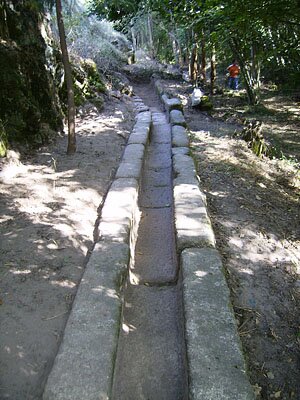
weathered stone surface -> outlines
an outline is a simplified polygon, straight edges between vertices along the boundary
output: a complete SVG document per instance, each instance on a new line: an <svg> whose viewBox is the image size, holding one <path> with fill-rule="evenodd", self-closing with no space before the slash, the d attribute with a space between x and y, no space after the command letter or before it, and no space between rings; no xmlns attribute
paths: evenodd
<svg viewBox="0 0 300 400"><path fill-rule="evenodd" d="M183 111L183 107L181 102L180 100L175 98L171 98L169 99L167 95L163 94L161 98L165 109L168 113L172 110L176 109L177 110Z"/></svg>
<svg viewBox="0 0 300 400"><path fill-rule="evenodd" d="M139 185L136 179L130 178L121 178L114 181L107 195L101 214L101 220L99 226L99 235L102 240L109 240L128 243L130 231L132 227L132 222L137 211L137 206Z"/></svg>
<svg viewBox="0 0 300 400"><path fill-rule="evenodd" d="M159 125L159 128L154 126L153 129L151 136L151 141L154 143L162 143L168 144L166 143L171 143L171 131L169 126L167 125Z"/></svg>
<svg viewBox="0 0 300 400"><path fill-rule="evenodd" d="M142 144L146 146L149 136L149 130L142 130L140 131L136 130L131 133L127 143L128 145L131 144Z"/></svg>
<svg viewBox="0 0 300 400"><path fill-rule="evenodd" d="M189 155L190 151L189 147L173 147L172 150L172 155L174 156L178 154L187 155Z"/></svg>
<svg viewBox="0 0 300 400"><path fill-rule="evenodd" d="M147 124L149 123L150 125L151 121L151 113L150 111L146 111L144 112L140 112L136 117L136 121L140 123L141 122L147 123Z"/></svg>
<svg viewBox="0 0 300 400"><path fill-rule="evenodd" d="M195 166L193 158L187 155L181 154L175 154L173 157L173 167L175 174L179 175L185 175L189 174L191 176L196 176L197 172Z"/></svg>
<svg viewBox="0 0 300 400"><path fill-rule="evenodd" d="M213 233L212 228L208 219L203 213L198 213L194 211L191 217L187 217L185 213L182 217L181 210L177 210L176 215L178 221L181 217L182 224L188 224L193 222L198 218L202 219L199 223L195 223L196 227L195 229L190 228L188 229L180 229L176 227L177 233L177 246L178 250L180 250L191 247L215 247L215 241Z"/></svg>
<svg viewBox="0 0 300 400"><path fill-rule="evenodd" d="M145 150L145 146L141 144L128 144L125 149L124 153L123 154L122 160L126 162L129 162L134 159L142 159L143 161Z"/></svg>
<svg viewBox="0 0 300 400"><path fill-rule="evenodd" d="M140 106L136 107L136 109L138 113L142 112L149 111L149 107L145 106Z"/></svg>
<svg viewBox="0 0 300 400"><path fill-rule="evenodd" d="M187 131L183 126L178 125L174 125L172 128L172 146L177 147L189 147L189 140L188 136Z"/></svg>
<svg viewBox="0 0 300 400"><path fill-rule="evenodd" d="M126 244L98 242L94 249L81 281L65 331L62 343L46 385L43 397L44 400L108 400L110 394L113 370L114 357L117 345L121 304L119 293L120 286L127 269L129 258L129 248Z"/></svg>
<svg viewBox="0 0 300 400"><path fill-rule="evenodd" d="M152 151L148 151L147 157L145 163L145 168L158 169L166 168L170 168L172 165L171 152L171 148L170 144L166 144L168 145L169 149L165 151L158 151L156 152ZM164 146L164 143L160 145Z"/></svg>
<svg viewBox="0 0 300 400"><path fill-rule="evenodd" d="M151 154L149 155L155 154L159 154L164 153L171 157L171 147L170 143L155 143L153 142L152 141L151 146L149 146L147 150L147 154Z"/></svg>
<svg viewBox="0 0 300 400"><path fill-rule="evenodd" d="M183 320L181 304L177 287L158 287L136 286L129 285L125 295L122 326L118 347L112 395L112 400L154 399L159 400L182 400L187 398L187 379L184 364L184 346L183 329L181 325Z"/></svg>
<svg viewBox="0 0 300 400"><path fill-rule="evenodd" d="M187 125L184 116L182 112L178 110L172 110L170 113L170 122L172 126L175 125L180 125L186 127Z"/></svg>
<svg viewBox="0 0 300 400"><path fill-rule="evenodd" d="M122 161L120 164L116 174L116 178L134 178L139 179L141 172L142 168L143 160L139 159L134 159L130 161Z"/></svg>
<svg viewBox="0 0 300 400"><path fill-rule="evenodd" d="M134 126L131 134L134 133L145 133L149 134L150 128L150 124L149 122L145 122L137 121Z"/></svg>
<svg viewBox="0 0 300 400"><path fill-rule="evenodd" d="M177 260L175 240L174 217L173 210L170 206L169 208L147 209L142 209L142 212L135 252L135 262L130 271L130 280L136 284L142 284L146 283L155 284L164 284L176 281L177 273Z"/></svg>
<svg viewBox="0 0 300 400"><path fill-rule="evenodd" d="M193 158L187 155L185 151L179 151L174 154L173 152L173 161L174 179L173 183L174 187L180 184L192 184L198 186L200 179L197 173L194 162ZM184 148L177 148L180 149L186 149Z"/></svg>
<svg viewBox="0 0 300 400"><path fill-rule="evenodd" d="M154 208L171 207L173 199L172 198L172 191L171 187L166 186L156 187L158 186L150 187L148 186L141 189L139 201L139 205L142 207Z"/></svg>
<svg viewBox="0 0 300 400"><path fill-rule="evenodd" d="M155 85L155 87L158 93L161 95L163 94L164 90L162 83L158 80L156 80Z"/></svg>
<svg viewBox="0 0 300 400"><path fill-rule="evenodd" d="M179 185L186 184L197 186L198 186L200 182L200 178L198 176L194 175L191 174L190 171L187 171L182 173L175 178L173 180L173 186L174 188ZM199 190L201 191L200 188ZM205 197L204 194L203 196Z"/></svg>
<svg viewBox="0 0 300 400"><path fill-rule="evenodd" d="M189 205L191 206L195 204L199 207L205 207L206 205L206 198L204 194L200 191L198 184L181 183L179 184L174 186L174 200L178 206L185 205Z"/></svg>
<svg viewBox="0 0 300 400"><path fill-rule="evenodd" d="M168 123L166 115L164 113L156 111L153 111L152 114L152 121L153 125L159 125L161 124L166 125Z"/></svg>
<svg viewBox="0 0 300 400"><path fill-rule="evenodd" d="M146 146L147 143L149 138L150 128L150 123L138 122L136 122L128 140L128 144L143 144Z"/></svg>
<svg viewBox="0 0 300 400"><path fill-rule="evenodd" d="M188 184L179 184L174 187L175 224L177 233L177 248L181 250L188 247L215 247L215 239L211 223L206 210L205 199L197 186Z"/></svg>
<svg viewBox="0 0 300 400"><path fill-rule="evenodd" d="M172 168L156 169L144 168L143 173L143 179L146 179L149 185L150 186L159 187L171 185L172 172Z"/></svg>
<svg viewBox="0 0 300 400"><path fill-rule="evenodd" d="M183 288L186 336L189 370L189 398L195 400L254 400L253 392L245 372L245 366L240 347L234 316L230 306L230 294L224 276L221 260L217 251L213 249L199 249L191 248L183 251L181 257L183 280Z"/></svg>

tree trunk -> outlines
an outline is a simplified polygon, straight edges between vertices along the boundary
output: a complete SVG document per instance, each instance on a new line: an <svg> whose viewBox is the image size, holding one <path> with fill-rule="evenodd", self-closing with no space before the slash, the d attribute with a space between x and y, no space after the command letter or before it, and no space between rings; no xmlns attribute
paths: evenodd
<svg viewBox="0 0 300 400"><path fill-rule="evenodd" d="M191 52L189 67L189 76L191 81L193 85L197 86L197 80L199 71L198 54L199 47L198 46L197 39L197 35L193 33L194 41L194 43L192 47Z"/></svg>
<svg viewBox="0 0 300 400"><path fill-rule="evenodd" d="M210 94L212 95L214 94L214 90L216 78L216 51L214 43L212 46L211 55L211 66L210 79L211 83L210 88Z"/></svg>
<svg viewBox="0 0 300 400"><path fill-rule="evenodd" d="M5 3L0 5L0 37L3 38L7 38L8 36L7 20L6 11L6 5Z"/></svg>
<svg viewBox="0 0 300 400"><path fill-rule="evenodd" d="M171 40L172 42L172 46L174 58L176 64L179 65L179 53L177 43L177 41L174 34L172 33L170 33Z"/></svg>
<svg viewBox="0 0 300 400"><path fill-rule="evenodd" d="M66 41L65 31L64 26L62 14L62 7L61 0L56 0L56 9L58 28L59 32L61 49L65 75L67 89L68 101L68 141L67 154L74 154L76 151L76 146L75 123L75 109L74 92L73 85L71 68L69 60L68 51Z"/></svg>
<svg viewBox="0 0 300 400"><path fill-rule="evenodd" d="M257 56L257 49L255 44L253 43L251 47L251 73L253 80L253 86L255 89L259 89L260 85L260 63Z"/></svg>
<svg viewBox="0 0 300 400"><path fill-rule="evenodd" d="M251 71L248 66L246 66L245 62L245 58L242 53L239 49L238 43L236 39L232 38L231 44L231 48L235 56L235 57L239 62L241 70L242 75L243 75L249 102L250 105L254 105L259 104L260 100L259 95L259 89L254 87L253 81L254 81L252 76Z"/></svg>
<svg viewBox="0 0 300 400"><path fill-rule="evenodd" d="M131 28L132 41L133 47L133 48L134 53L137 49L137 38L135 34L134 28Z"/></svg>
<svg viewBox="0 0 300 400"><path fill-rule="evenodd" d="M206 81L206 43L204 31L202 29L201 47L201 83L205 83Z"/></svg>
<svg viewBox="0 0 300 400"><path fill-rule="evenodd" d="M150 12L148 12L147 18L148 28L149 40L150 50L150 54L151 58L155 58L154 42L153 39L153 25L152 16Z"/></svg>
<svg viewBox="0 0 300 400"><path fill-rule="evenodd" d="M179 42L178 45L178 50L179 54L178 55L179 65L181 68L184 67L184 56L181 45L180 44Z"/></svg>

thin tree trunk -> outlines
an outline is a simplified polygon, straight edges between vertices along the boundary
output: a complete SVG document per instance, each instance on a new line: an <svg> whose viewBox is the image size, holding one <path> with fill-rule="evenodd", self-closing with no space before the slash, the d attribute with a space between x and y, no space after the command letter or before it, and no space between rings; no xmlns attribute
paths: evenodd
<svg viewBox="0 0 300 400"><path fill-rule="evenodd" d="M5 0L0 6L0 37L4 38L8 38L9 36L9 32L7 24L7 14L6 10L7 6Z"/></svg>
<svg viewBox="0 0 300 400"><path fill-rule="evenodd" d="M154 46L153 35L153 25L152 16L150 12L149 11L147 16L148 30L149 38L150 48L150 52L151 58L154 58L155 56Z"/></svg>
<svg viewBox="0 0 300 400"><path fill-rule="evenodd" d="M250 68L246 66L244 61L245 59L243 55L239 50L239 47L237 42L235 38L232 38L231 44L231 48L235 56L235 57L239 62L241 70L242 75L243 75L247 93L249 102L250 105L254 105L258 104L260 100L259 97L259 91L258 89L256 90L253 84L253 78L249 69Z"/></svg>
<svg viewBox="0 0 300 400"><path fill-rule="evenodd" d="M137 38L135 30L133 24L131 26L130 32L131 30L132 44L132 52L130 52L128 59L128 64L134 64L136 60L135 60L137 48Z"/></svg>
<svg viewBox="0 0 300 400"><path fill-rule="evenodd" d="M206 42L205 37L204 30L202 30L201 47L201 79L202 83L205 83L206 81Z"/></svg>
<svg viewBox="0 0 300 400"><path fill-rule="evenodd" d="M216 51L214 43L212 46L211 55L211 67L210 78L211 82L210 89L210 94L212 95L214 94L214 90L216 78Z"/></svg>
<svg viewBox="0 0 300 400"><path fill-rule="evenodd" d="M190 58L189 67L189 76L191 81L194 86L197 86L197 81L199 70L198 55L198 51L199 49L197 41L198 41L198 36L192 29L192 36L194 44L192 46Z"/></svg>
<svg viewBox="0 0 300 400"><path fill-rule="evenodd" d="M181 45L180 44L179 42L178 45L178 49L179 55L178 53L179 66L182 67L184 66L184 56Z"/></svg>
<svg viewBox="0 0 300 400"><path fill-rule="evenodd" d="M174 58L176 64L178 65L179 63L179 55L178 51L177 42L174 34L172 33L170 33L170 35L172 42L172 46Z"/></svg>
<svg viewBox="0 0 300 400"><path fill-rule="evenodd" d="M74 92L73 85L71 68L69 60L68 51L66 42L66 38L63 20L62 13L62 7L61 0L56 0L56 9L58 28L59 32L61 49L62 53L62 58L64 67L68 99L68 141L67 154L74 154L76 151L76 145L75 122L75 109Z"/></svg>
<svg viewBox="0 0 300 400"><path fill-rule="evenodd" d="M131 27L132 45L133 43L133 51L136 52L137 48L137 36L136 36L134 27Z"/></svg>
<svg viewBox="0 0 300 400"><path fill-rule="evenodd" d="M259 89L260 85L260 65L259 61L257 57L257 49L255 44L253 43L251 47L251 73L253 80L253 86L255 89Z"/></svg>
<svg viewBox="0 0 300 400"><path fill-rule="evenodd" d="M189 75L193 85L196 85L197 81L198 73L198 47L197 43L195 43L192 48L191 53L189 68Z"/></svg>

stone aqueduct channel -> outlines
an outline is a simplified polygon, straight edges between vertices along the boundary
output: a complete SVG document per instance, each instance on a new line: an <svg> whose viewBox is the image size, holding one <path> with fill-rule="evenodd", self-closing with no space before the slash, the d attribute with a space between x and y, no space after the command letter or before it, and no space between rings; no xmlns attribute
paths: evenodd
<svg viewBox="0 0 300 400"><path fill-rule="evenodd" d="M178 99L168 99L158 81L150 92L142 93L135 97L136 122L125 149L122 160L103 206L99 228L99 240L96 244L79 287L61 345L44 391L43 400L248 400L255 399L246 372L220 256L215 248L214 236L206 208L205 197L200 188L193 160L190 154L188 134L181 104Z"/></svg>

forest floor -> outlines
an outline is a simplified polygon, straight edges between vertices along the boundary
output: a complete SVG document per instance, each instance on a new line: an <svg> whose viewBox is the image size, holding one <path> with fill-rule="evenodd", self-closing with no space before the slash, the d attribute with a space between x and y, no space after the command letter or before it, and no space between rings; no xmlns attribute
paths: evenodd
<svg viewBox="0 0 300 400"><path fill-rule="evenodd" d="M127 139L134 123L131 101L125 97L121 100L112 97L105 101L104 110L99 113L94 107L84 107L84 118L77 118L77 153L73 156L66 155L67 136L59 138L57 142L41 149L37 153L19 155L15 152L10 152L9 157L0 161L1 198L0 207L0 256L1 260L0 281L0 302L1 320L0 341L1 345L0 362L0 400L36 400L41 398L45 382L55 358L77 287L97 235L97 223L101 206L119 163Z"/></svg>
<svg viewBox="0 0 300 400"><path fill-rule="evenodd" d="M262 109L248 110L243 92L235 93L228 92L214 97L214 110L211 115L190 108L191 85L165 80L164 85L184 102L186 119L191 133L191 147L196 161L202 188L207 196L209 210L217 240L217 246L223 258L242 343L247 359L251 381L259 399L300 399L300 277L300 235L299 170L296 162L291 158L281 160L256 157L244 141L233 135L242 130L241 119L248 114L253 118L263 117L271 140L279 140L286 155L299 156L299 117L297 103L285 96L270 94L268 107L274 111L262 113ZM78 152L72 157L66 155L66 137L61 137L57 142L42 149L38 153L24 155L20 158L14 153L0 163L1 194L0 213L1 294L0 299L1 321L0 341L2 345L0 357L0 398L14 400L40 400L44 384L58 348L76 289L96 238L98 213L117 167L133 123L130 101L124 95L122 99L110 98L100 114L93 109L77 120L78 140ZM152 90L149 85L139 85L139 90Z"/></svg>
<svg viewBox="0 0 300 400"><path fill-rule="evenodd" d="M184 110L191 136L191 145L202 187L206 193L209 211L217 241L217 247L222 255L244 352L247 359L250 378L258 399L300 399L300 187L299 163L295 160L300 161L300 108L295 99L289 95L280 94L266 89L263 94L264 102L262 106L248 108L245 91L234 92L230 91L213 97L214 109L210 114L192 109L190 99L191 85L164 80L164 87L174 95L180 97L185 106ZM281 159L258 158L248 147L246 142L236 136L243 128L244 118L264 121L264 135L273 146L280 147L283 154Z"/></svg>

